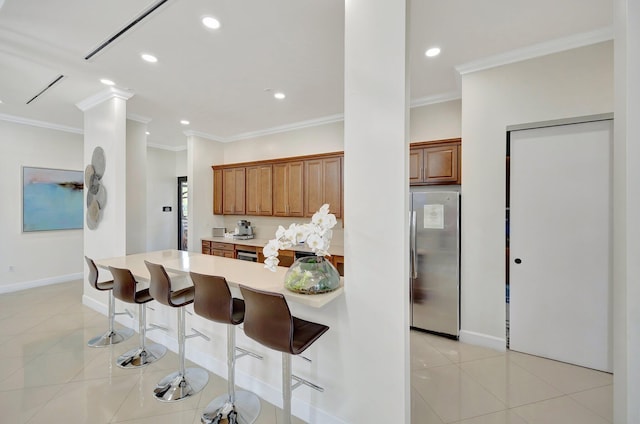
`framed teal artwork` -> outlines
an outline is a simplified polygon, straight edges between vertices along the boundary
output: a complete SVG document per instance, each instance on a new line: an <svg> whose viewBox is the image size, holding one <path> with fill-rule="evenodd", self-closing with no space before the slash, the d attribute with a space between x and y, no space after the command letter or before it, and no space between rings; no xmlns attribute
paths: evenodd
<svg viewBox="0 0 640 424"><path fill-rule="evenodd" d="M82 171L66 170L23 166L22 171L22 231L26 232L83 229L83 201L84 175Z"/></svg>

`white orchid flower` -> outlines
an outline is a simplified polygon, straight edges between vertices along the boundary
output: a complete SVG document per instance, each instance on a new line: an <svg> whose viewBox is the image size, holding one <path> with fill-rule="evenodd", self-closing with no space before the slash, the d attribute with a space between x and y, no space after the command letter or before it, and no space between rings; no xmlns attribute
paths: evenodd
<svg viewBox="0 0 640 424"><path fill-rule="evenodd" d="M277 257L268 257L266 258L264 263L265 263L264 267L275 273L279 260Z"/></svg>
<svg viewBox="0 0 640 424"><path fill-rule="evenodd" d="M263 253L265 257L272 257L270 256L277 257L278 255L279 245L277 240L273 239L272 241L271 239L263 249Z"/></svg>
<svg viewBox="0 0 640 424"><path fill-rule="evenodd" d="M278 258L278 251L284 249L289 249L295 246L299 243L305 243L316 255L321 257L329 255L328 251L332 235L331 229L336 225L337 221L334 214L329 213L329 204L324 204L312 217L311 223L303 224L292 224L286 229L280 225L276 231L276 238L269 241L262 250L265 257L265 268L275 271L279 262Z"/></svg>
<svg viewBox="0 0 640 424"><path fill-rule="evenodd" d="M276 239L280 239L284 236L286 229L281 225L279 225L277 230L276 231Z"/></svg>
<svg viewBox="0 0 640 424"><path fill-rule="evenodd" d="M322 237L317 234L310 234L308 238L307 239L306 244L315 252L324 248L324 241Z"/></svg>
<svg viewBox="0 0 640 424"><path fill-rule="evenodd" d="M294 245L297 244L297 239L296 241L297 233L297 225L295 224L291 224L289 228L285 231L284 236L285 239Z"/></svg>

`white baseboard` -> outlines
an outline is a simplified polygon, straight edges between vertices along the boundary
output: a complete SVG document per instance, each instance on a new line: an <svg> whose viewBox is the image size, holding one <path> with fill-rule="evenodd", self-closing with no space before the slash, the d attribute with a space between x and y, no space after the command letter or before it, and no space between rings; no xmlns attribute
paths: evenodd
<svg viewBox="0 0 640 424"><path fill-rule="evenodd" d="M0 294L15 292L39 287L67 282L77 280L81 280L84 278L83 273L75 273L42 279L4 285L0 285Z"/></svg>
<svg viewBox="0 0 640 424"><path fill-rule="evenodd" d="M499 338L497 337L465 330L460 330L460 341L466 343L479 346L485 347L496 350L501 351L506 351L506 340L503 338Z"/></svg>

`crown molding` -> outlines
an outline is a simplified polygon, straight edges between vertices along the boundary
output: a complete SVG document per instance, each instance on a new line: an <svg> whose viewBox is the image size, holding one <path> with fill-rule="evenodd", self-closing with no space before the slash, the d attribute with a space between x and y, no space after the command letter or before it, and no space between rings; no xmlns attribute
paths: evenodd
<svg viewBox="0 0 640 424"><path fill-rule="evenodd" d="M228 141L227 140L221 137L202 132L191 130L186 130L182 132L186 137L195 136L206 139L213 141L222 142Z"/></svg>
<svg viewBox="0 0 640 424"><path fill-rule="evenodd" d="M320 118L302 121L296 123L279 126L256 131L238 134L234 136L226 138L222 141L229 142L254 138L279 133L312 127L343 121L345 116L342 114L337 114Z"/></svg>
<svg viewBox="0 0 640 424"><path fill-rule="evenodd" d="M0 114L0 120L11 122L19 124L26 125L43 128L56 130L66 132L77 134L84 134L83 129L56 124L48 122L30 119L17 116L4 114Z"/></svg>
<svg viewBox="0 0 640 424"><path fill-rule="evenodd" d="M77 107L84 112L104 102L105 101L113 98L117 98L125 100L125 101L132 97L135 93L131 90L127 90L112 86L88 98L77 103L76 104Z"/></svg>
<svg viewBox="0 0 640 424"><path fill-rule="evenodd" d="M411 108L424 106L452 101L461 99L461 94L458 90L446 93L438 94L421 98L416 99L410 102L410 106Z"/></svg>
<svg viewBox="0 0 640 424"><path fill-rule="evenodd" d="M550 41L488 57L479 60L456 66L455 70L461 75L484 70L496 67L564 51L612 40L614 39L614 31L612 25L598 30L578 34Z"/></svg>
<svg viewBox="0 0 640 424"><path fill-rule="evenodd" d="M126 119L138 122L143 124L147 124L152 121L152 118L150 118L143 116L131 113L127 113L126 118Z"/></svg>
<svg viewBox="0 0 640 424"><path fill-rule="evenodd" d="M153 143L147 143L147 147L149 147L168 151L177 152L187 150L187 146L170 146Z"/></svg>

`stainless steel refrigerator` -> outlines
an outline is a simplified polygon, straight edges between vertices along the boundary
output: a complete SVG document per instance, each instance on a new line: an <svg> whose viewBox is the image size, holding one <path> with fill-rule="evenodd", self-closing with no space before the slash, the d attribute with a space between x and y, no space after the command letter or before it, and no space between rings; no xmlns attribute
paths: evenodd
<svg viewBox="0 0 640 424"><path fill-rule="evenodd" d="M411 190L410 266L411 278L411 327L455 338L459 337L460 239L460 191L448 189L447 190L429 189Z"/></svg>

